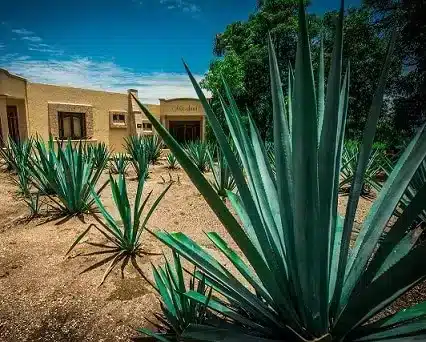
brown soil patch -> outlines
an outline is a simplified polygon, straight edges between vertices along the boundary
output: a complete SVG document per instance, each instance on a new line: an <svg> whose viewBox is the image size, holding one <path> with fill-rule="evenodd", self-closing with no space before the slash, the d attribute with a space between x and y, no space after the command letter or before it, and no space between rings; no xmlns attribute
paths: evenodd
<svg viewBox="0 0 426 342"><path fill-rule="evenodd" d="M7 174L0 172L0 341L126 341L136 335L135 328L151 326L144 318L153 318L152 314L159 311L158 299L149 284L140 277L130 264L125 271L125 278L121 279L119 268L99 287L106 265L81 275L83 270L100 260L99 256L81 256L64 259L64 254L79 233L83 231L93 219L87 216L85 224L75 217L60 224L45 217L26 221L27 207L15 195L16 187L10 182ZM229 268L229 263L216 252L204 232L216 231L235 247L226 231L183 171L179 170L170 172L176 181L179 174L180 184L173 185L150 220L149 227L154 230L161 229L184 232L204 247ZM151 204L164 188L162 176L167 182L169 170L162 164L151 167L151 174L145 186L144 193L153 190ZM144 247L149 252L170 254L168 250L148 233L144 234ZM147 256L139 261L139 265L147 277L152 279L151 263L158 264L163 262L162 256ZM357 220L360 224L372 202L361 199ZM109 187L102 194L103 202L114 212L114 208ZM128 191L132 197L136 194L137 182L131 180L134 175L130 174L128 178ZM83 243L73 253L74 257L80 252L93 251L94 247ZM88 234L88 241L99 242L103 239L95 230ZM339 210L343 212L348 197L342 196L339 201ZM103 177L107 180L107 172Z"/></svg>

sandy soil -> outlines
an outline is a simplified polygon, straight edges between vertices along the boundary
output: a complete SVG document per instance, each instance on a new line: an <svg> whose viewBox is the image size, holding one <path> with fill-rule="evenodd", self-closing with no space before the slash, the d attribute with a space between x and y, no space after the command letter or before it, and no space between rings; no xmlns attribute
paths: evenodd
<svg viewBox="0 0 426 342"><path fill-rule="evenodd" d="M125 270L125 278L121 279L118 270L108 278L104 285L98 288L105 266L83 274L79 273L101 259L97 256L77 257L64 259L64 254L75 239L93 220L87 216L85 224L76 218L63 222L51 221L51 215L29 221L25 219L27 211L25 204L15 197L16 188L5 173L0 174L0 341L124 341L136 335L135 329L142 326L150 327L145 317L152 318L152 313L159 310L158 300L149 284L130 266ZM179 174L180 184L173 185L150 220L149 227L154 230L183 231L214 254L218 255L203 231L217 231L234 246L225 230L196 189L182 170L171 171L174 180ZM163 165L157 165L151 168L151 173L143 193L153 190L153 200L165 188L161 176L168 180L169 170ZM151 252L160 252L166 249L147 232L144 236L144 247ZM151 278L150 262L157 264L162 262L162 256L149 256L140 260L139 264L146 275ZM356 221L361 223L372 202L362 199ZM102 194L103 202L114 212L114 208L109 187ZM137 185L130 174L128 184L129 191L134 197ZM103 239L94 231L88 235L88 241L97 242ZM343 213L347 198L343 195L339 200L339 210ZM74 252L92 251L93 247L83 244ZM226 263L221 257L221 262Z"/></svg>

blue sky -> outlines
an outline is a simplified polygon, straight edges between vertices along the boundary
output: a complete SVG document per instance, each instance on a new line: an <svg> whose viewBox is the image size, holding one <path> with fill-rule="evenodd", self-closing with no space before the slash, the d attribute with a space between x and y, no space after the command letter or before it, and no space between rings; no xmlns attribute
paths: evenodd
<svg viewBox="0 0 426 342"><path fill-rule="evenodd" d="M15 1L8 1L3 4L0 16L0 66L25 77L34 82L50 83L115 91L124 91L129 88L137 88L141 98L148 102L155 102L161 97L194 96L193 91L183 72L181 58L185 59L199 79L207 71L209 63L212 58L212 44L214 35L223 31L227 24L237 20L246 20L255 9L256 0L36 0L21 0L18 7ZM337 8L340 0L313 0L310 11L318 13ZM361 0L346 0L347 5L357 5Z"/></svg>

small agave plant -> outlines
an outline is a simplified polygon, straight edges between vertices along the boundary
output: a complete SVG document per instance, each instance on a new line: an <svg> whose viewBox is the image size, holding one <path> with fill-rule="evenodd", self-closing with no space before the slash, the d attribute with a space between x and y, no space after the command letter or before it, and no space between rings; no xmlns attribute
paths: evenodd
<svg viewBox="0 0 426 342"><path fill-rule="evenodd" d="M148 252L143 251L141 235L145 229L149 219L159 203L169 189L171 184L166 188L154 202L151 207L147 208L147 203L152 193L152 190L144 200L142 200L142 195L144 184L144 178L139 180L138 186L133 208L131 207L127 190L126 180L123 174L120 174L117 181L110 175L111 190L115 205L120 217L120 220L115 219L102 203L98 194L92 188L92 195L102 216L102 220L96 213L92 213L99 224L100 225L92 224L78 236L66 254L67 256L87 234L93 228L99 231L108 241L105 243L94 243L88 242L88 244L98 248L98 250L84 255L107 255L107 257L96 263L83 271L83 273L92 270L109 262L109 264L105 272L100 285L102 285L108 276L117 265L121 263L121 269L122 273L129 261L131 261L136 270L145 278L137 263L137 257L141 257ZM145 209L148 209L144 217L143 214Z"/></svg>
<svg viewBox="0 0 426 342"><path fill-rule="evenodd" d="M126 174L130 163L130 162L129 158L124 154L120 153L113 156L110 161L110 167L109 169L111 174Z"/></svg>
<svg viewBox="0 0 426 342"><path fill-rule="evenodd" d="M167 167L172 170L174 170L178 168L178 162L175 156L171 151L167 156Z"/></svg>
<svg viewBox="0 0 426 342"><path fill-rule="evenodd" d="M184 275L184 270L179 255L175 252L173 252L174 263L173 264L166 259L166 263L164 267L158 267L153 266L153 273L155 281L155 288L163 300L161 306L163 315L155 314L155 318L164 325L161 325L151 322L159 331L155 333L150 330L142 328L137 330L141 333L153 337L160 341L181 341L183 332L191 324L195 323L202 324L206 322L209 316L208 303L212 290L206 283L204 278L197 280L194 273L191 277L187 287ZM188 291L192 291L208 298L205 303L200 303L193 301L184 294ZM143 337L138 340L143 340Z"/></svg>
<svg viewBox="0 0 426 342"><path fill-rule="evenodd" d="M235 180L229 167L222 153L219 150L218 154L218 158L217 163L215 163L212 156L210 152L208 152L209 162L209 168L212 172L213 178L211 181L211 183L214 188L219 196L224 199L228 196L228 192L231 192L235 190L236 186Z"/></svg>
<svg viewBox="0 0 426 342"><path fill-rule="evenodd" d="M235 159L223 129L196 80L185 65L192 83L203 105L210 124L237 184L238 193L228 197L239 220L233 215L191 159L154 116L135 98L139 105L219 219L239 249L235 250L217 235L210 236L213 243L235 268L237 274L221 263L210 253L183 233L156 232L156 237L198 268L197 278L205 277L206 282L214 291L208 302L209 309L217 314L216 319L200 324L191 324L182 335L182 339L202 341L340 341L420 341L426 339L426 301L389 315L386 310L394 301L426 278L426 242L409 239L408 228L426 206L423 190L417 193L402 214L394 221L393 213L418 167L426 156L426 129L423 125L400 157L368 214L353 247L351 241L354 220L375 135L395 38L391 39L365 128L355 175L352 182L345 215L341 217L337 210L341 160L347 114L350 72L349 65L343 77L342 72L343 22L343 0L341 5L327 86L325 87L323 48L321 44L317 89L314 80L304 2L300 0L298 44L294 75L289 73L288 103L284 97L277 60L271 38L268 43L273 114L273 134L276 174L271 169L266 150L253 120L248 113L249 133L245 129L240 111L225 82L226 101L222 103L228 126L243 166L243 171ZM197 303L206 303L208 296L188 291L185 295ZM386 228L388 233L381 239Z"/></svg>
<svg viewBox="0 0 426 342"><path fill-rule="evenodd" d="M144 139L143 137L139 136L132 136L125 139L125 147L127 152L131 158L131 162L134 169L137 175L138 180L145 179L149 178L149 156Z"/></svg>

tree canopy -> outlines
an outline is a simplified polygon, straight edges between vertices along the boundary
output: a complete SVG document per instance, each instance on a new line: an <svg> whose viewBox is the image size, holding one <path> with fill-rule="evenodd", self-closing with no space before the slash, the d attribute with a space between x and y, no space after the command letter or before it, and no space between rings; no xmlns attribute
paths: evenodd
<svg viewBox="0 0 426 342"><path fill-rule="evenodd" d="M271 34L277 53L277 58L282 74L283 88L287 87L286 82L289 65L293 64L296 50L297 32L297 12L298 0L258 0L258 7L245 22L239 21L228 25L224 31L216 35L213 48L214 58L202 83L203 87L212 93L211 104L217 113L221 114L220 94L224 95L223 78L228 82L240 108L251 112L263 139L269 140L271 132L272 113L269 86L268 58L266 39ZM406 19L411 10L392 9L389 5L394 0L365 0L364 4L358 8L351 8L345 12L344 45L343 51L346 67L349 61L351 66L350 101L348 118L347 135L350 139L359 139L364 126L369 104L378 81L380 71L390 33L396 27L401 33L410 35L414 18ZM419 72L424 65L424 52L421 56L421 38L411 37L411 43L407 42L410 48L401 46L394 58L391 70L391 74L378 132L378 139L390 145L397 145L403 136L411 135L416 126L421 122L425 112L416 110L415 106L425 107L418 98L425 102L424 89L424 73ZM335 23L337 12L330 11L321 16L310 14L309 23L314 61L322 38L326 53L326 67L331 54ZM401 129L405 133L397 135L391 133L395 129ZM413 60L417 63L415 68L410 66ZM398 15L398 20L393 19Z"/></svg>

